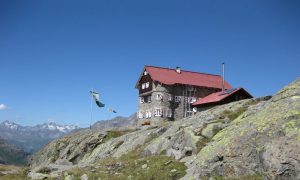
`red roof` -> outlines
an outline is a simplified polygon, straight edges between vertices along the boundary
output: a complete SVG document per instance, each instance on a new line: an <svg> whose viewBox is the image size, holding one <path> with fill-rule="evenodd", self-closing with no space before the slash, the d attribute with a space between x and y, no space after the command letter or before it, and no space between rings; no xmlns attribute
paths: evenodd
<svg viewBox="0 0 300 180"><path fill-rule="evenodd" d="M193 106L206 104L219 102L231 95L241 90L246 92L251 97L252 97L247 91L242 88L237 88L235 89L230 89L224 92L220 91L222 92L217 92L209 95L205 97L200 99L194 103L193 102Z"/></svg>
<svg viewBox="0 0 300 180"><path fill-rule="evenodd" d="M152 80L160 82L164 84L170 85L179 84L198 86L202 87L206 87L222 89L222 77L219 75L215 75L189 71L181 70L181 73L177 73L175 69L164 68L160 67L149 66L145 66L145 70L149 73L152 79ZM230 89L231 87L230 83L225 82L225 89Z"/></svg>

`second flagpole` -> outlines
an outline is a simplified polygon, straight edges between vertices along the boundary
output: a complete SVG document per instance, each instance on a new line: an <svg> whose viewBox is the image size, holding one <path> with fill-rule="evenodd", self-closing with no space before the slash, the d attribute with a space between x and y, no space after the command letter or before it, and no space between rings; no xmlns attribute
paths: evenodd
<svg viewBox="0 0 300 180"><path fill-rule="evenodd" d="M92 119L93 105L93 93L94 91L92 87L91 95L91 99L90 112L90 128L91 130L92 123Z"/></svg>

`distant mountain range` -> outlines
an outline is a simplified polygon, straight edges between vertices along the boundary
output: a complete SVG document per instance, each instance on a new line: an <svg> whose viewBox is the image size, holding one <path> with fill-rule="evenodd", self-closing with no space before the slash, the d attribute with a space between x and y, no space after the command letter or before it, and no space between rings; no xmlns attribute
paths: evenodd
<svg viewBox="0 0 300 180"><path fill-rule="evenodd" d="M46 144L52 140L62 136L75 130L79 128L78 127L73 125L59 125L55 123L51 122L52 123L46 123L34 126L22 126L14 122L10 121L5 121L0 124L0 136L8 142L17 146L23 150L27 153L31 154L35 152L41 148L42 146Z"/></svg>
<svg viewBox="0 0 300 180"><path fill-rule="evenodd" d="M74 131L82 129L74 125L60 125L53 122L32 126L23 126L16 123L12 121L3 121L0 125L0 139L1 137L9 143L13 144L22 149L25 153L32 154L36 152L43 146L49 142L55 139ZM92 128L102 130L102 129L117 128L121 127L130 126L136 123L137 119L135 114L127 117L118 116L112 119L108 120L101 120L92 125Z"/></svg>
<svg viewBox="0 0 300 180"><path fill-rule="evenodd" d="M130 126L134 125L137 121L136 113L128 117L118 116L112 119L108 120L104 120L98 121L94 124L92 126L93 129L101 129L118 128L129 126Z"/></svg>

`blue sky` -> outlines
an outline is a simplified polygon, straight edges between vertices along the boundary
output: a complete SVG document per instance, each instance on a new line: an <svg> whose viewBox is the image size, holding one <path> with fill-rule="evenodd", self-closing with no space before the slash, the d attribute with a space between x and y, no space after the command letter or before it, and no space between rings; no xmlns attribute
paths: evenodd
<svg viewBox="0 0 300 180"><path fill-rule="evenodd" d="M279 1L275 0L248 0L244 1L236 0L223 1L211 0L179 1L175 0L157 1L130 0L126 1L107 0L99 1L63 1L59 0L39 1L23 1L5 0L0 2L0 105L0 121L7 120L12 120L24 125L30 125L52 121L63 124L76 124L82 126L89 126L90 97L88 91L93 88L99 91L102 99L107 105L116 109L119 115L126 116L130 115L137 110L137 91L134 87L140 73L144 65L152 65L170 67L180 66L184 69L209 73L221 74L221 62L226 62L226 79L234 86L243 86L256 97L272 94L298 77L300 72L300 1L294 0ZM105 109L94 109L94 121L102 119L108 119L116 116Z"/></svg>

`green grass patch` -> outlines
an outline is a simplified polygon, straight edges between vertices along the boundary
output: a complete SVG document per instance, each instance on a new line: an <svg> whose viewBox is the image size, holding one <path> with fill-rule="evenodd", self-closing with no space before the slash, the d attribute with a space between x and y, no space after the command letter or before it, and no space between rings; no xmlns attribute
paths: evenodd
<svg viewBox="0 0 300 180"><path fill-rule="evenodd" d="M124 155L119 158L108 158L99 162L97 166L93 167L85 168L78 168L72 169L69 173L73 175L75 179L79 179L83 174L87 174L90 179L95 179L100 178L103 180L120 180L127 179L138 180L142 179L144 180L163 179L170 180L174 179L178 179L182 177L186 174L186 168L184 164L170 157L162 155L143 157L143 152L145 146L140 146Z"/></svg>
<svg viewBox="0 0 300 180"><path fill-rule="evenodd" d="M166 149L162 151L161 150L160 155L166 155L167 154Z"/></svg>
<svg viewBox="0 0 300 180"><path fill-rule="evenodd" d="M248 109L245 107L242 107L238 108L238 109L234 111L228 110L224 110L221 114L220 116L223 117L227 117L232 121L234 120L246 111Z"/></svg>
<svg viewBox="0 0 300 180"><path fill-rule="evenodd" d="M250 175L234 178L229 178L221 176L214 176L213 179L218 180L264 180L264 176L260 174L252 174L254 175ZM204 177L203 179L205 179Z"/></svg>
<svg viewBox="0 0 300 180"><path fill-rule="evenodd" d="M152 156L140 159L131 159L135 153L128 156L118 159L107 159L101 162L99 168L92 170L94 168L75 168L67 173L72 174L75 180L79 179L83 174L87 174L90 179L95 179L100 178L103 180L116 180L129 179L138 180L142 179L144 180L163 179L170 180L174 179L178 179L182 177L186 174L186 168L184 164L173 159L167 156Z"/></svg>
<svg viewBox="0 0 300 180"><path fill-rule="evenodd" d="M108 141L113 138L116 138L129 133L134 131L132 130L127 130L119 131L115 131L111 130L113 131L107 131L107 134L103 140L103 144L104 143Z"/></svg>
<svg viewBox="0 0 300 180"><path fill-rule="evenodd" d="M0 165L0 178L2 180L24 180L28 179L27 175L29 171L28 168L21 167L8 165ZM2 172L5 171L15 171L15 172L11 174L7 174L1 173L2 170Z"/></svg>
<svg viewBox="0 0 300 180"><path fill-rule="evenodd" d="M196 152L195 153L197 154L206 146L209 141L210 143L210 139L202 136L201 137L196 144Z"/></svg>

